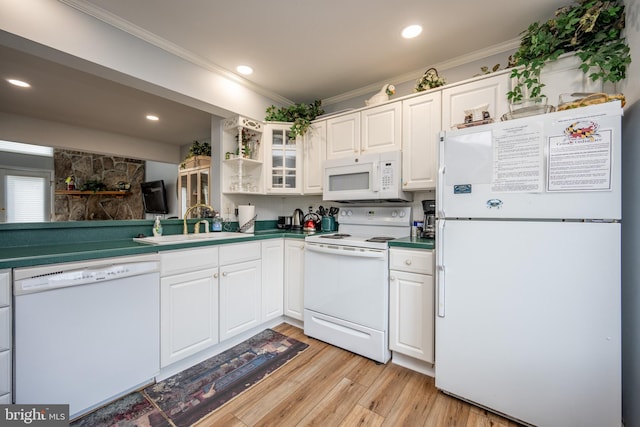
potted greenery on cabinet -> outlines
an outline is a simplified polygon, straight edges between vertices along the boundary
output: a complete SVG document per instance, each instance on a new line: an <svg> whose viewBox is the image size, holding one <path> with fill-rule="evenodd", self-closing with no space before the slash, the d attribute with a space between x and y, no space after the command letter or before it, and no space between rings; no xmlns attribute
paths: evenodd
<svg viewBox="0 0 640 427"><path fill-rule="evenodd" d="M202 167L209 166L211 161L211 146L210 142L206 141L202 142L195 140L192 144L189 150L188 154L183 161L180 166L181 169L189 169L197 167Z"/></svg>
<svg viewBox="0 0 640 427"><path fill-rule="evenodd" d="M278 108L273 105L267 108L266 113L265 121L290 122L292 123L289 133L289 138L294 139L298 136L304 136L312 121L318 116L324 114L324 110L322 109L320 100L316 100L313 104L296 104L292 106Z"/></svg>
<svg viewBox="0 0 640 427"><path fill-rule="evenodd" d="M510 102L515 102L543 97L543 85L540 80L540 72L547 63L556 60L563 54L574 52L581 62L580 69L594 81L598 80L615 83L626 78L626 70L631 61L629 48L622 34L625 24L625 8L621 0L608 1L580 0L574 4L557 9L554 18L542 23L533 23L522 34L521 45L513 57L515 66L511 75L517 82L507 95Z"/></svg>

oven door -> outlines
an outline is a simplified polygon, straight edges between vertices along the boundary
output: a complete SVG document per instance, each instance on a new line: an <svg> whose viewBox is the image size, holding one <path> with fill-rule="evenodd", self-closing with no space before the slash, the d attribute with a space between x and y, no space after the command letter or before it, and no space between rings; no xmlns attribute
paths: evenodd
<svg viewBox="0 0 640 427"><path fill-rule="evenodd" d="M319 244L307 242L305 246L304 307L309 310L380 331L386 331L388 322L388 249L371 249L330 244Z"/></svg>
<svg viewBox="0 0 640 427"><path fill-rule="evenodd" d="M372 159L362 158L346 158L326 160L324 170L324 186L323 199L329 201L358 200L374 200L380 197L379 195L378 162Z"/></svg>

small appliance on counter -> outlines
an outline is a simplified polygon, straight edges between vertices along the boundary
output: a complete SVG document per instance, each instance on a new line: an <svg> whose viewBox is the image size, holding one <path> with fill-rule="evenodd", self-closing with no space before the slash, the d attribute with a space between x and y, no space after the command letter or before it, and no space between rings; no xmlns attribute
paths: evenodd
<svg viewBox="0 0 640 427"><path fill-rule="evenodd" d="M436 205L435 200L422 200L424 215L423 226L423 230L420 237L430 239L435 239L436 223Z"/></svg>
<svg viewBox="0 0 640 427"><path fill-rule="evenodd" d="M279 229L281 229L290 230L292 227L293 216L279 216L278 218L277 227Z"/></svg>
<svg viewBox="0 0 640 427"><path fill-rule="evenodd" d="M303 227L304 218L304 214L302 210L300 209L295 209L293 213L292 220L292 224L291 229L296 230L301 230Z"/></svg>

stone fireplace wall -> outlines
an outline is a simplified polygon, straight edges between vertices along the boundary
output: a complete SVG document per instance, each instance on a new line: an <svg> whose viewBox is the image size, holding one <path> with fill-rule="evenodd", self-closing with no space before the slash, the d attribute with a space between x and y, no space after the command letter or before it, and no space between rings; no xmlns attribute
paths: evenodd
<svg viewBox="0 0 640 427"><path fill-rule="evenodd" d="M116 190L120 189L119 183L126 183L130 185L128 192L117 196L97 193L86 195L55 195L54 221L111 220L140 219L145 218L140 186L145 176L145 162L141 160L83 152L55 149L54 154L55 182L55 190L67 190L66 177L73 175L76 179L76 189L82 189L83 185L89 182L100 182L106 186L105 190Z"/></svg>

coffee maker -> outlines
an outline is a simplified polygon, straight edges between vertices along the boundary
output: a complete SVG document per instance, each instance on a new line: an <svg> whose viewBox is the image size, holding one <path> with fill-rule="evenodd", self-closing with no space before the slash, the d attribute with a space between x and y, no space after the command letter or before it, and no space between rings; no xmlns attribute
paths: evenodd
<svg viewBox="0 0 640 427"><path fill-rule="evenodd" d="M424 225L421 237L429 239L435 239L436 222L436 207L435 200L422 200L423 209L424 213L424 218L423 223Z"/></svg>

